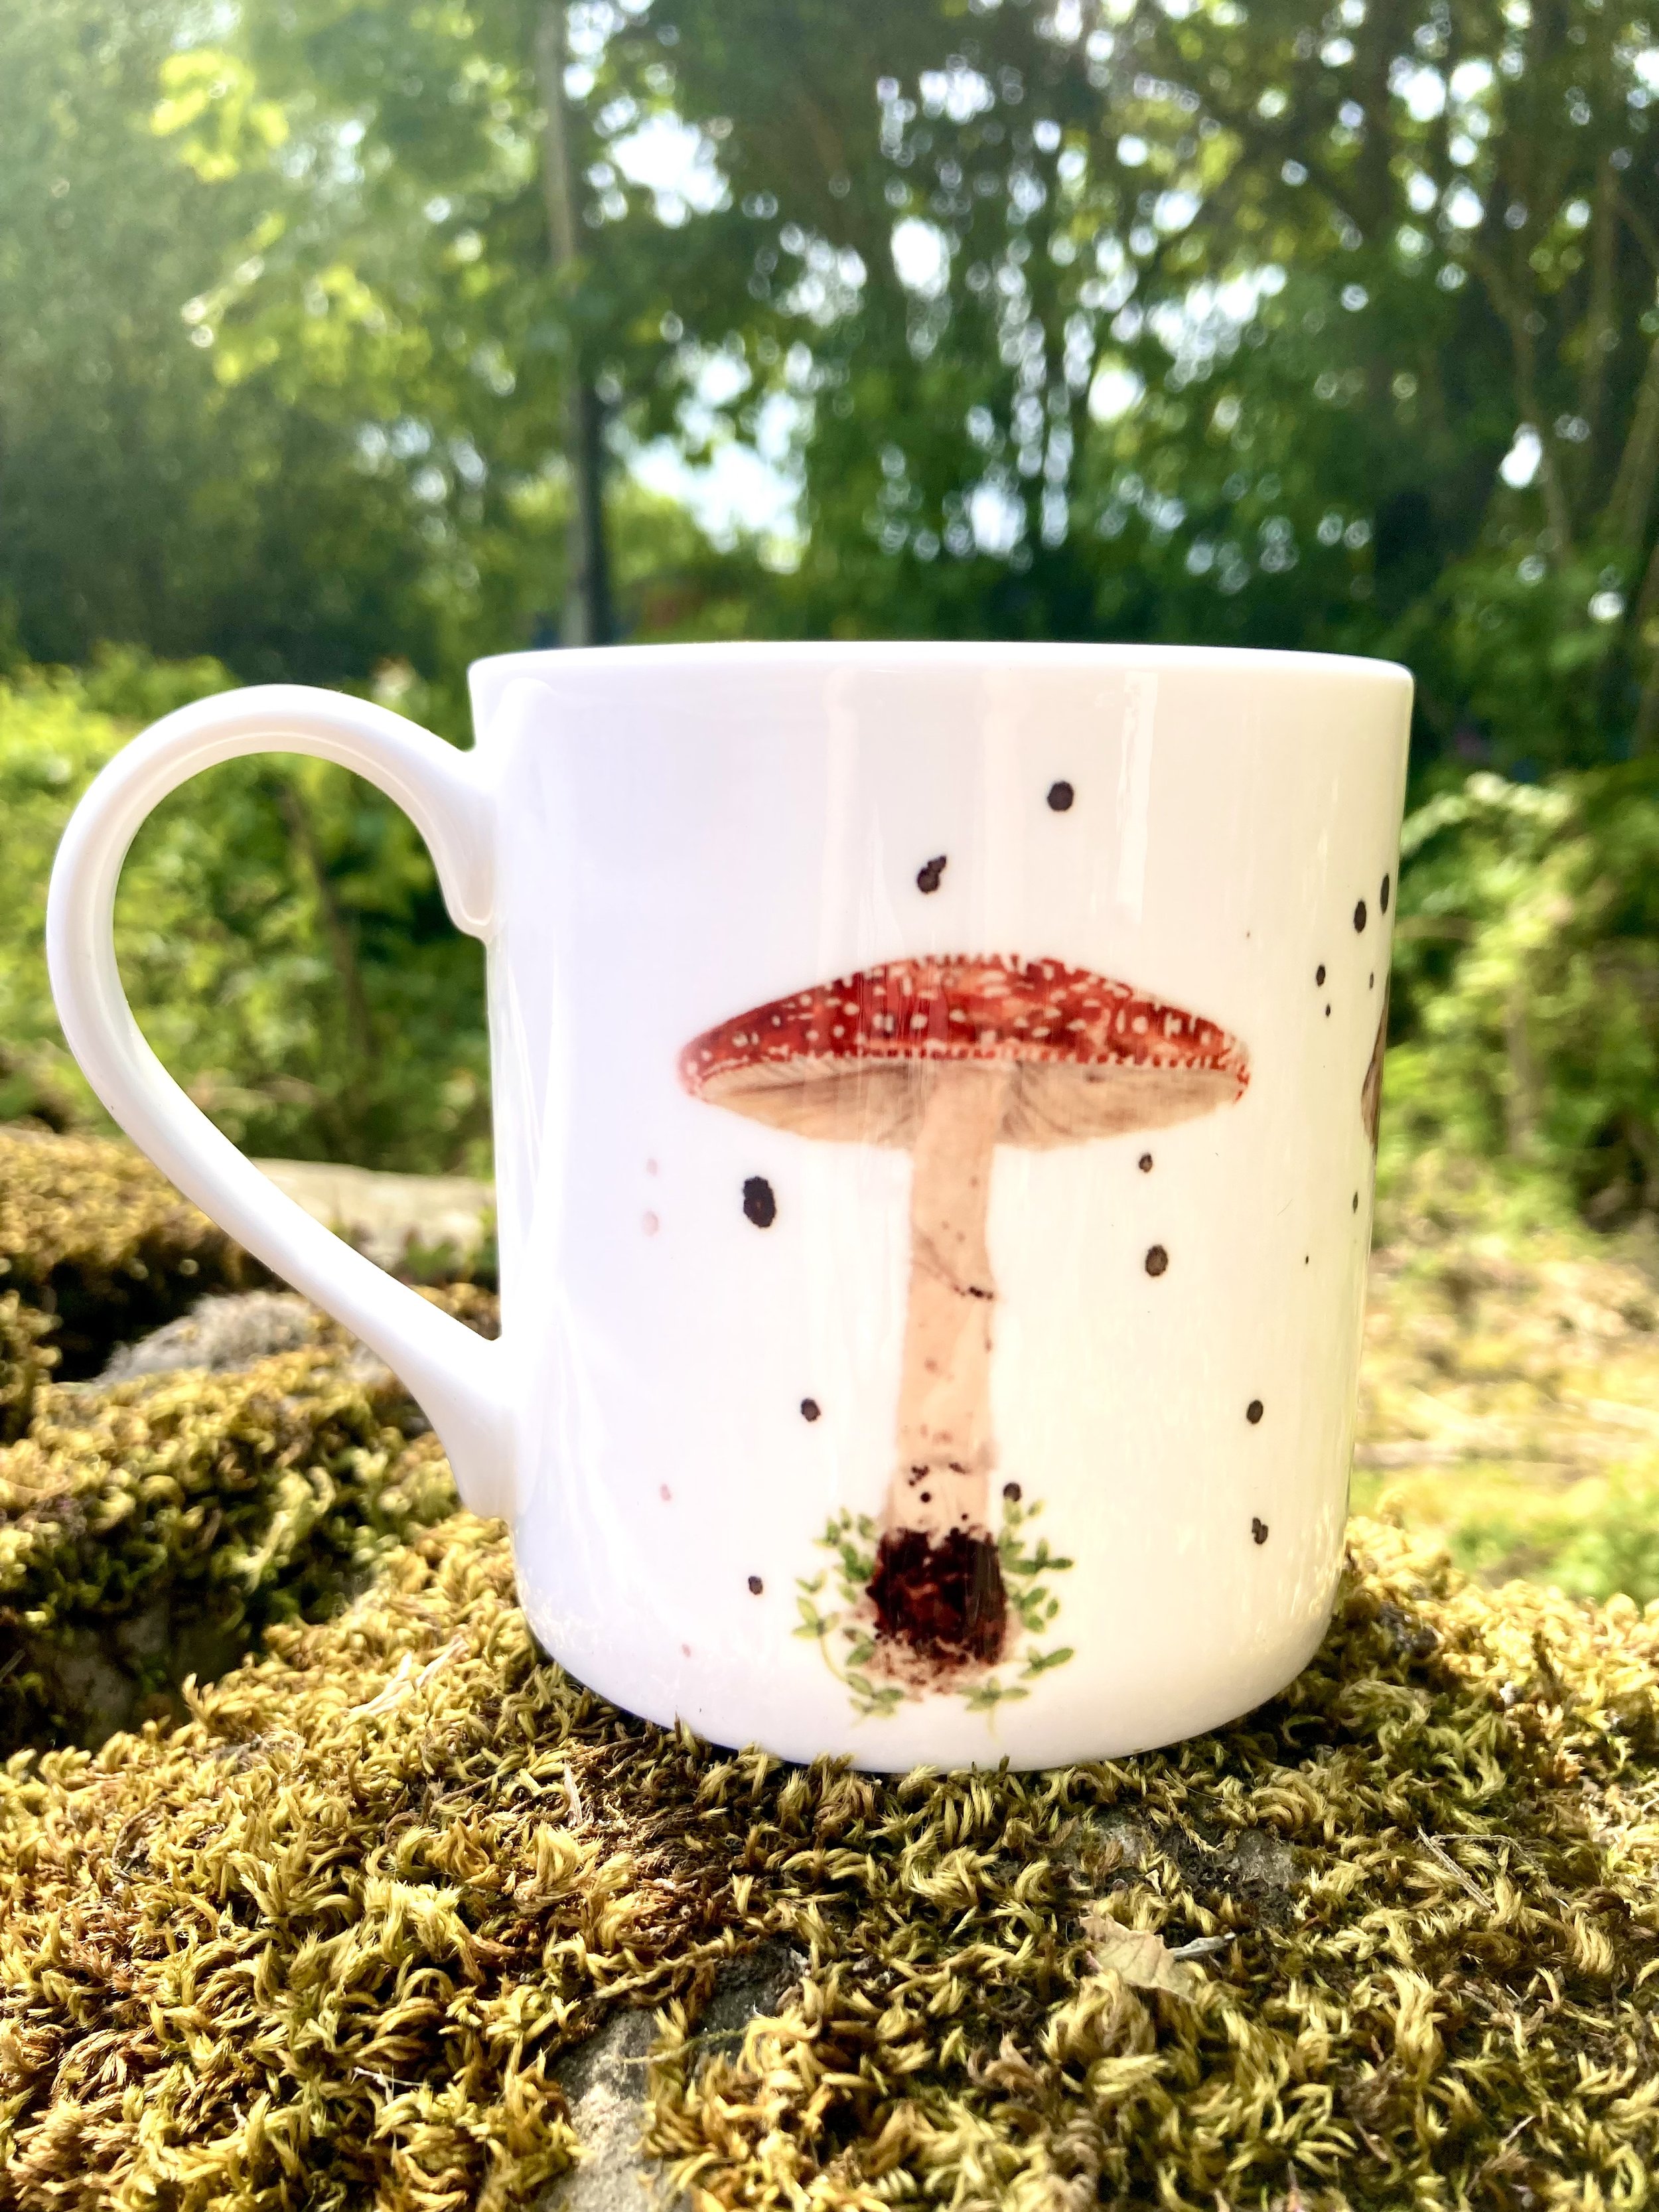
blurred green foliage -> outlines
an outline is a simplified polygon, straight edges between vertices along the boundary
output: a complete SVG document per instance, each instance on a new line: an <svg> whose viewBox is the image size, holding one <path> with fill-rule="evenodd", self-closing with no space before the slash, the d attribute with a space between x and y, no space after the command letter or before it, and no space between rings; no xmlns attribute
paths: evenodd
<svg viewBox="0 0 1659 2212"><path fill-rule="evenodd" d="M86 1105L52 1031L37 949L43 873L67 804L125 728L216 682L283 676L372 690L459 738L469 657L553 637L567 581L566 399L578 362L605 402L610 465L605 524L628 635L921 635L1193 640L1395 654L1419 677L1416 775L1385 1129L1385 1189L1425 1148L1493 1161L1500 1180L1556 1179L1598 1220L1646 1209L1659 1169L1654 1091L1659 717L1659 42L1631 0L469 0L412 9L396 0L40 0L0 11L0 838L15 896L0 922L0 1109L66 1119ZM123 897L124 957L142 1020L201 1102L252 1148L428 1167L479 1164L485 1127L478 954L450 937L426 854L380 799L315 766L253 763L222 769L173 799L138 844ZM714 539L634 472L644 454L690 468L764 454L796 498L792 525ZM580 253L550 250L545 54L560 32Z"/></svg>
<svg viewBox="0 0 1659 2212"><path fill-rule="evenodd" d="M1426 1150L1502 1164L1511 1176L1558 1182L1595 1222L1610 1224L1659 1205L1659 765L1645 761L1560 776L1547 786L1515 784L1483 771L1439 793L1408 817L1404 836L1382 1162L1385 1193L1399 1185Z"/></svg>
<svg viewBox="0 0 1659 2212"><path fill-rule="evenodd" d="M1529 1512L1499 1509L1467 1518L1457 1527L1449 1548L1464 1571L1492 1580L1508 1579L1518 1573L1547 1582L1571 1596L1602 1601L1620 1592L1644 1607L1659 1596L1659 1483L1615 1475L1592 1504L1576 1497Z"/></svg>
<svg viewBox="0 0 1659 2212"><path fill-rule="evenodd" d="M376 1167L488 1171L488 1068L480 946L450 927L429 858L407 817L357 781L319 762L272 756L219 766L161 805L135 842L118 897L117 941L123 973L140 1027L195 1100L254 1154L353 1159ZM42 947L45 897L52 854L75 799L142 720L226 684L226 673L211 662L164 668L125 653L105 655L89 676L34 674L0 686L0 870L13 892L0 907L0 1116L29 1115L62 1127L92 1115L90 1095L58 1036Z"/></svg>
<svg viewBox="0 0 1659 2212"><path fill-rule="evenodd" d="M0 606L23 657L82 663L100 640L218 656L236 673L368 681L381 659L407 660L459 734L458 672L469 654L550 635L565 587L564 390L580 356L605 401L613 459L609 520L629 632L1131 636L1390 652L1419 673L1422 760L1479 749L1494 767L1586 765L1659 740L1659 191L1651 121L1659 48L1630 0L1401 0L1401 3L1132 0L585 0L564 10L580 257L556 271L550 248L539 44L562 0L297 0L203 10L191 0L46 0L0 16ZM629 490L621 462L659 439L691 463L728 444L779 460L800 494L789 542L720 549Z"/></svg>

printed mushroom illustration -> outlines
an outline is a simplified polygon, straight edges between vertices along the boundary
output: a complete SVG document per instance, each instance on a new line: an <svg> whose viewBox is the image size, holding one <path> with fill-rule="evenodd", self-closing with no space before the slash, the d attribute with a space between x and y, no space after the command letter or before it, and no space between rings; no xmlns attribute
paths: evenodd
<svg viewBox="0 0 1659 2212"><path fill-rule="evenodd" d="M683 1086L695 1097L803 1137L904 1147L911 1154L910 1263L895 1462L869 1592L880 1668L918 1687L998 1662L1006 1641L1006 1595L989 1509L990 1475L997 1461L989 1393L995 1288L986 1237L994 1158L998 1145L1043 1149L1170 1126L1236 1102L1249 1081L1245 1048L1213 1022L1140 994L1127 983L1053 961L999 956L896 960L764 1005L708 1030L685 1047L678 1065Z"/></svg>

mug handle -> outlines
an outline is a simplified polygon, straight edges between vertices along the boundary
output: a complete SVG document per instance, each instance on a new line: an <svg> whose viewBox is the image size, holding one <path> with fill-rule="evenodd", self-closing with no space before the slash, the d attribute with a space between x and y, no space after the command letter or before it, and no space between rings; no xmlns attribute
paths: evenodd
<svg viewBox="0 0 1659 2212"><path fill-rule="evenodd" d="M431 849L449 914L460 929L485 939L492 924L495 802L481 763L380 706L308 686L256 686L186 705L147 729L106 765L80 800L57 851L46 908L46 946L52 991L67 1042L103 1105L165 1174L240 1243L360 1338L399 1376L424 1408L448 1455L463 1503L482 1516L512 1514L512 1433L503 1345L480 1338L324 1228L247 1160L167 1074L139 1030L119 981L113 940L113 905L121 868L136 831L156 804L198 771L231 759L274 749L328 760L368 779L406 811Z"/></svg>

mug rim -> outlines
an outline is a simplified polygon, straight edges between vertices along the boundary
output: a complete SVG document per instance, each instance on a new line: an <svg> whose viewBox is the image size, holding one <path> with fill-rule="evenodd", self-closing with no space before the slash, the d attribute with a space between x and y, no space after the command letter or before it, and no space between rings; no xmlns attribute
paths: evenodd
<svg viewBox="0 0 1659 2212"><path fill-rule="evenodd" d="M497 685L516 675L591 674L601 667L634 673L646 669L767 667L802 671L939 666L968 672L1009 668L1138 669L1157 672L1262 673L1380 684L1386 688L1413 690L1415 678L1404 665L1378 657L1279 648L1103 641L1006 641L992 640L860 640L848 641L716 641L528 648L483 656L468 665L471 684L486 675Z"/></svg>

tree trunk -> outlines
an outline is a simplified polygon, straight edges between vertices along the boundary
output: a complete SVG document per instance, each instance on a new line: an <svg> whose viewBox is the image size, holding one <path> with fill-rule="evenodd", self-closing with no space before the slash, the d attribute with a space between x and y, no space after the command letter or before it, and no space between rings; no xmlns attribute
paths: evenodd
<svg viewBox="0 0 1659 2212"><path fill-rule="evenodd" d="M1508 1083L1505 1102L1507 1144L1510 1156L1523 1159L1530 1154L1539 1110L1539 1079L1529 1035L1528 979L1523 969L1512 980L1505 1010L1505 1043Z"/></svg>
<svg viewBox="0 0 1659 2212"><path fill-rule="evenodd" d="M285 777L278 779L276 788L279 805L294 850L314 891L345 1005L347 1031L351 1050L361 1064L366 1064L374 1053L374 1025L353 933L336 895L307 801L294 783Z"/></svg>
<svg viewBox="0 0 1659 2212"><path fill-rule="evenodd" d="M561 628L562 641L568 647L609 643L615 630L603 517L604 413L580 335L572 338L566 409L565 447L571 491L568 578ZM542 164L550 257L555 271L563 276L574 270L580 258L568 115L564 85L567 52L564 0L544 0L538 19L535 44L536 73L544 113L542 143Z"/></svg>
<svg viewBox="0 0 1659 2212"><path fill-rule="evenodd" d="M1645 662L1645 672L1632 734L1632 750L1638 756L1659 750L1659 647L1651 640L1651 632L1659 623L1659 544L1655 544L1631 617L1630 630L1638 657Z"/></svg>
<svg viewBox="0 0 1659 2212"><path fill-rule="evenodd" d="M335 1135L350 1147L360 1139L368 1075L376 1052L374 1026L352 927L339 902L308 805L301 791L288 776L277 776L275 792L293 853L312 884L344 1004L346 1039L352 1061L334 1105Z"/></svg>

